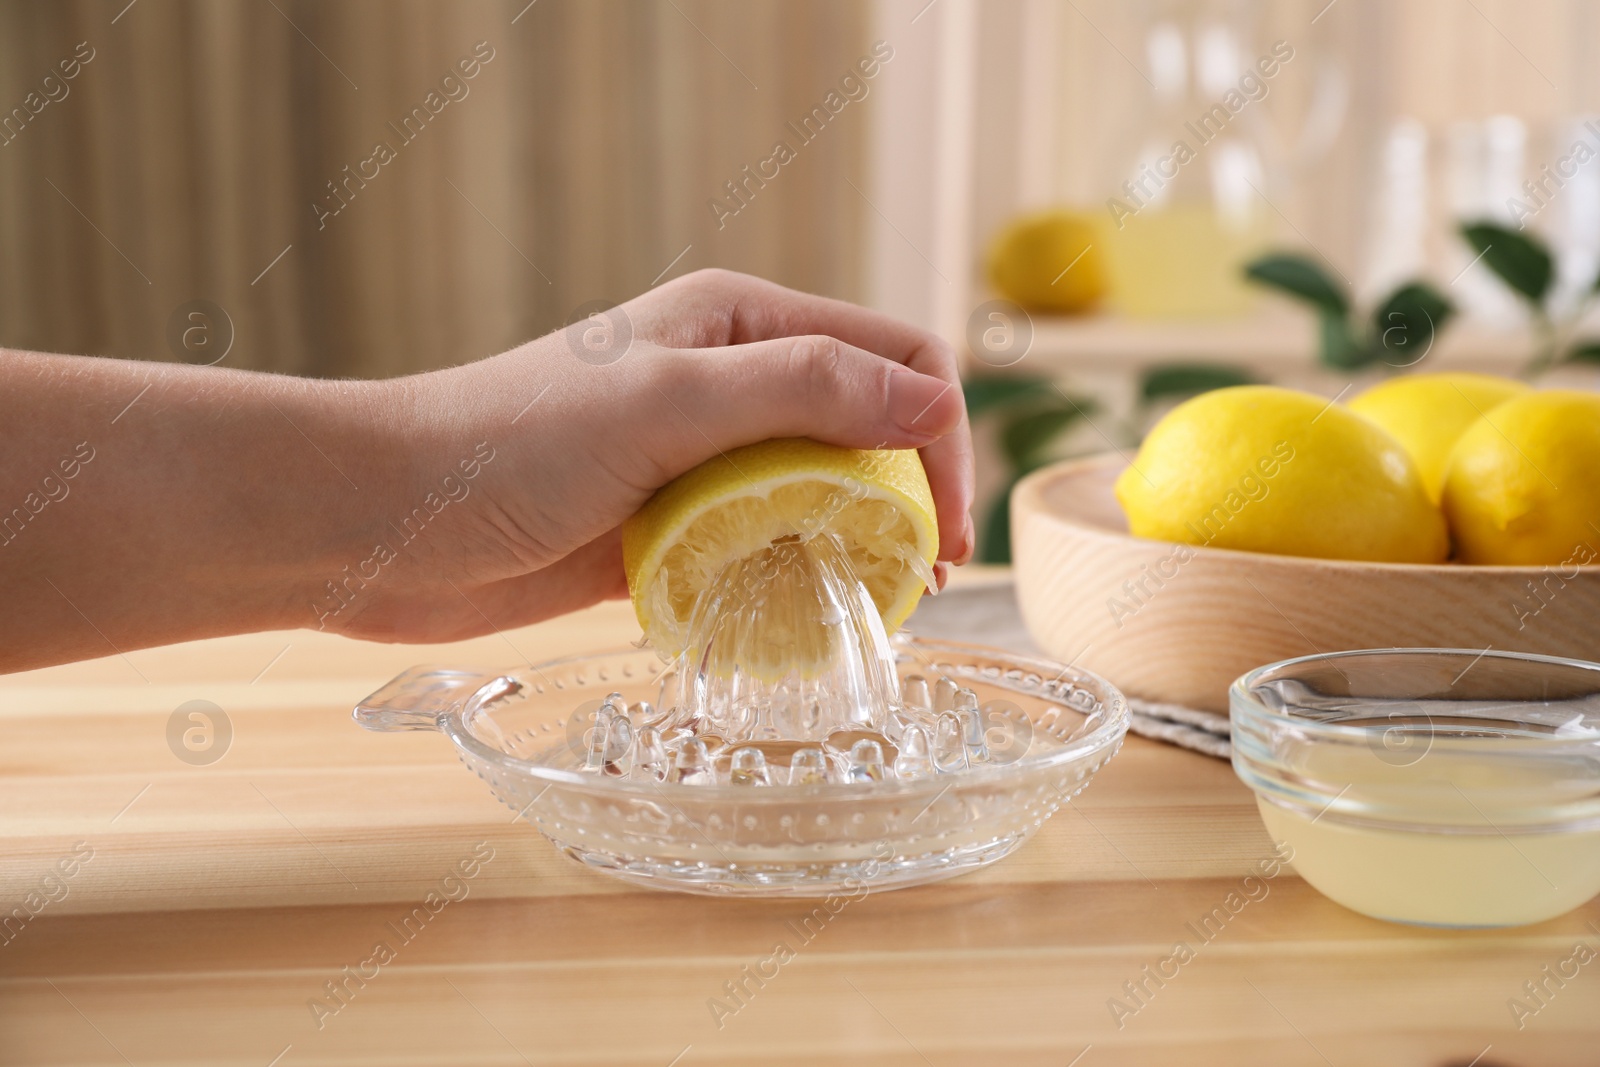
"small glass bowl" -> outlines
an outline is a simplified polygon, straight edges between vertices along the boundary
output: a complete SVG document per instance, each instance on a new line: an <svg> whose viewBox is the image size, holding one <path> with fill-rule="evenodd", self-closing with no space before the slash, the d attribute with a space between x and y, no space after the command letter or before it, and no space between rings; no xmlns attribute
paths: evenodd
<svg viewBox="0 0 1600 1067"><path fill-rule="evenodd" d="M1256 794L1260 813L1273 840L1289 845L1296 871L1319 891L1355 911L1390 921L1458 928L1511 926L1541 921L1573 909L1600 893L1600 663L1491 650L1387 649L1313 655L1267 665L1239 677L1230 692L1234 768Z"/></svg>
<svg viewBox="0 0 1600 1067"><path fill-rule="evenodd" d="M371 730L438 729L454 744L463 763L481 777L499 798L570 856L596 869L638 884L706 894L761 896L828 896L927 883L975 869L1009 855L1118 751L1130 720L1125 701L1116 688L1085 670L988 648L900 635L892 643L900 672L947 677L1006 707L1006 735L991 762L915 780L803 785L694 784L620 778L573 769L589 720L582 714L615 690L629 701L656 700L673 673L648 647L581 655L499 673L419 667L397 677L354 709L356 721Z"/></svg>

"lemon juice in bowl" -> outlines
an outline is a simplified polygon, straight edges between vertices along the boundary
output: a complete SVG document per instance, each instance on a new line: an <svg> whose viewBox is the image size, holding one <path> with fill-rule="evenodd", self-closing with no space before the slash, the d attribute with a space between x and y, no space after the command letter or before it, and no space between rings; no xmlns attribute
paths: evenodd
<svg viewBox="0 0 1600 1067"><path fill-rule="evenodd" d="M1448 927L1493 927L1537 922L1567 912L1600 893L1600 664L1488 650L1399 649L1317 655L1263 667L1239 679L1231 694L1235 770L1254 791L1268 834L1293 846L1295 871L1336 902L1376 918Z"/></svg>

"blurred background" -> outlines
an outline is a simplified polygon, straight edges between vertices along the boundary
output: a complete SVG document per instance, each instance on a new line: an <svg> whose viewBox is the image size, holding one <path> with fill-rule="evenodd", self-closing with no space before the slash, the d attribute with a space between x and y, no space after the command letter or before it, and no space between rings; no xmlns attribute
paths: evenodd
<svg viewBox="0 0 1600 1067"><path fill-rule="evenodd" d="M1019 474L1059 455L1131 446L1163 408L1197 390L1236 380L1272 380L1327 392L1420 364L1594 376L1583 338L1600 254L1599 5L1584 0L713 0L68 0L0 3L0 344L18 348L198 362L320 376L391 376L477 359L566 324L585 304L619 302L684 271L718 265L887 310L948 334L970 357L969 400L981 432L986 556L1004 557L1004 515L991 504ZM1494 255L1461 228L1492 223L1550 259L1552 278L1534 292ZM1390 300L1408 285L1427 299Z"/></svg>

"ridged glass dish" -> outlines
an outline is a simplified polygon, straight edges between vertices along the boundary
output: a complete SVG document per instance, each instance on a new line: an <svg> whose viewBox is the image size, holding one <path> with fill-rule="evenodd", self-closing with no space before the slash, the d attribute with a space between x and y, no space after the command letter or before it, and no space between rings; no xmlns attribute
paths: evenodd
<svg viewBox="0 0 1600 1067"><path fill-rule="evenodd" d="M680 770L645 774L642 745L628 738L633 754L608 761L603 734L610 708L632 709L634 737L647 725L652 705L681 690L681 678L648 647L601 652L501 672L422 667L405 672L361 703L353 715L368 730L437 729L455 746L463 763L487 783L497 797L575 860L637 884L707 894L761 896L816 896L922 884L968 872L1010 854L1086 784L1119 748L1130 718L1117 689L1086 670L976 646L898 635L890 644L902 688L911 692L951 690L978 701L977 728L966 732L967 753L908 753L902 762L894 744L836 736L814 744L825 752L821 774L787 766L799 741L737 742L706 749L712 766L695 782ZM734 762L740 748L763 750L759 777ZM878 777L863 750L880 752L892 772Z"/></svg>

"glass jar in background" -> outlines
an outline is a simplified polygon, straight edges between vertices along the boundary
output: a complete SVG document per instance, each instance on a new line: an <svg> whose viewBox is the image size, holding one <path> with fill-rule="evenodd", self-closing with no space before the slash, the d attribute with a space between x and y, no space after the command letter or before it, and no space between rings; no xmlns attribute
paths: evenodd
<svg viewBox="0 0 1600 1067"><path fill-rule="evenodd" d="M1109 236L1108 259L1116 305L1127 315L1139 317L1199 317L1237 315L1248 309L1253 296L1240 279L1238 268L1273 236L1269 210L1256 191L1264 182L1261 159L1243 116L1252 101L1237 85L1245 61L1238 25L1217 20L1199 4L1168 4L1146 33L1144 58L1151 92L1146 123L1107 205L1113 228Z"/></svg>
<svg viewBox="0 0 1600 1067"><path fill-rule="evenodd" d="M1259 3L1210 0L1169 0L1152 6L1143 35L1143 64L1150 95L1128 130L1121 160L1109 179L1107 259L1116 307L1127 315L1154 319L1238 316L1252 309L1256 291L1242 279L1242 266L1282 236L1279 201L1297 174L1331 143L1342 120L1345 85L1341 74L1311 61L1304 42L1273 41L1260 31ZM1294 138L1280 136L1266 103L1288 78L1315 79L1314 92L1297 94L1307 103Z"/></svg>

